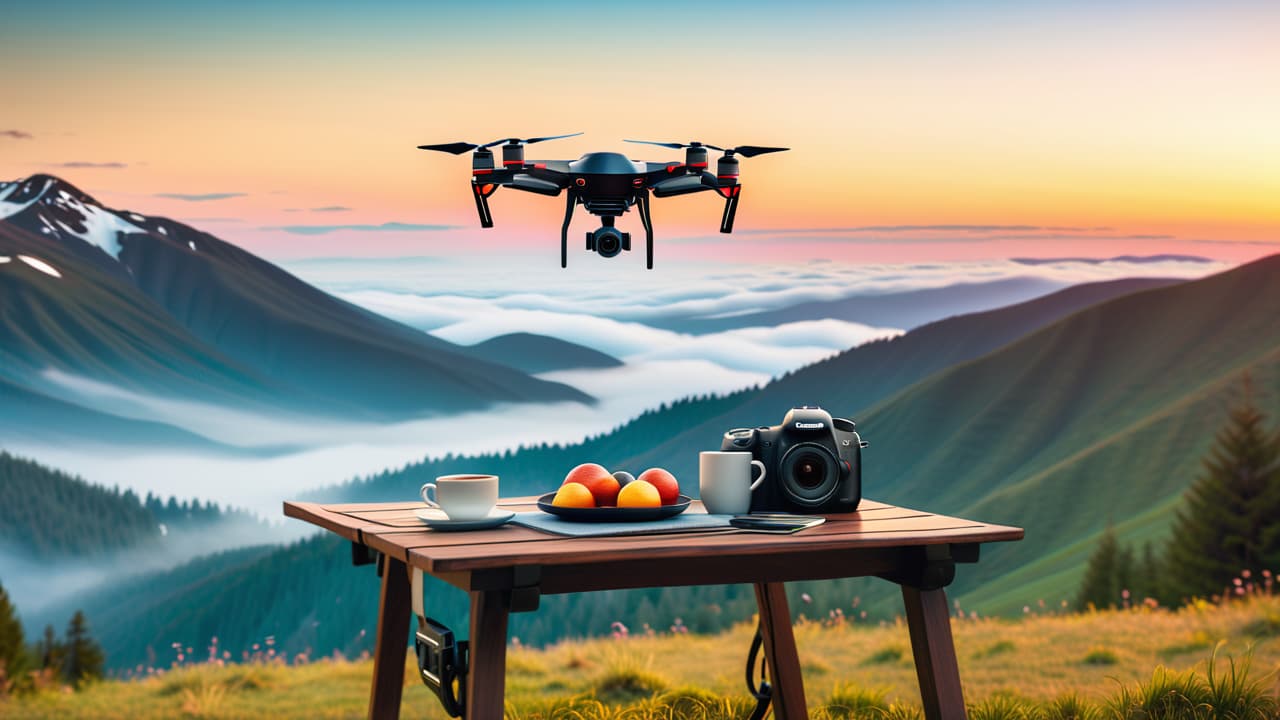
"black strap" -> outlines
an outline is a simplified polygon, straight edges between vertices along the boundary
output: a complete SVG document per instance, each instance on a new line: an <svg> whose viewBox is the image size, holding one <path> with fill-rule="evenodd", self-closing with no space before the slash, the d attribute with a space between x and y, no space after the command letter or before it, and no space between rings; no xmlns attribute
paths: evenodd
<svg viewBox="0 0 1280 720"><path fill-rule="evenodd" d="M757 706L750 716L750 720L762 720L769 711L772 695L772 687L766 678L767 663L762 661L760 669L760 681L758 687L753 680L754 670L763 643L762 628L758 625L750 647L747 660L745 677L747 687L750 693L757 701Z"/></svg>

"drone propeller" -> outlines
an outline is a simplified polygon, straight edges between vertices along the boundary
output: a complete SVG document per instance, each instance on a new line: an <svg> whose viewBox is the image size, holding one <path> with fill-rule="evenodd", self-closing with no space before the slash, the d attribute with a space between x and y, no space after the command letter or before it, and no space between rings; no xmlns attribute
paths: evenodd
<svg viewBox="0 0 1280 720"><path fill-rule="evenodd" d="M639 140L624 140L628 142L655 145L674 149L705 148L723 152L730 156L737 154L748 158L768 153L790 150L789 148L743 145L728 149L696 141L692 141L688 143L662 142Z"/></svg>
<svg viewBox="0 0 1280 720"><path fill-rule="evenodd" d="M789 150L789 148L781 147L751 146L749 145L742 145L725 151L727 155L737 154L748 158L764 154Z"/></svg>
<svg viewBox="0 0 1280 720"><path fill-rule="evenodd" d="M550 140L566 138L584 134L579 132L569 134L532 138L528 139L510 138L503 138L481 146L479 147L487 148L502 144L532 144Z"/></svg>
<svg viewBox="0 0 1280 720"><path fill-rule="evenodd" d="M417 146L418 149L439 151L448 153L458 155L477 148L481 146L472 143L464 142L424 145Z"/></svg>
<svg viewBox="0 0 1280 720"><path fill-rule="evenodd" d="M484 149L504 144L511 145L526 145L545 141L570 137L583 134L579 132L570 134L526 139L514 138L503 138L483 145L466 142L459 142L416 146L420 149L440 151L458 155L473 150Z"/></svg>

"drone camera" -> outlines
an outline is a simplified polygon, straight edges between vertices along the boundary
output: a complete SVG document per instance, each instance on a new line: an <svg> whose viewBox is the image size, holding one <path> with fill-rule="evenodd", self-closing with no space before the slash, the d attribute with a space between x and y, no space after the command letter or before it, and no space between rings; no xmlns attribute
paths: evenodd
<svg viewBox="0 0 1280 720"><path fill-rule="evenodd" d="M630 233L624 233L613 227L603 226L594 231L586 232L586 250L597 252L601 257L610 258L616 256L622 251L631 251Z"/></svg>

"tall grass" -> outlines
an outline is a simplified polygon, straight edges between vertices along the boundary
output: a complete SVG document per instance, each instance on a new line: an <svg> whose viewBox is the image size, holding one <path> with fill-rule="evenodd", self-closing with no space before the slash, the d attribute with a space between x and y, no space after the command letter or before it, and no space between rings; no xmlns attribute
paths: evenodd
<svg viewBox="0 0 1280 720"><path fill-rule="evenodd" d="M1280 598L1261 597L1226 603L1199 603L1177 610L1147 607L1077 614L1030 614L1017 620L953 618L953 629L972 720L1280 720L1277 700L1280 641L1266 633L1272 617L1280 617ZM678 633L566 642L542 649L513 645L508 655L507 716L521 720L699 720L748 718L755 704L742 683L745 652L755 626L742 625L715 637ZM52 688L0 701L0 718L244 718L346 718L363 716L372 666L367 660L323 659L288 664L265 651L250 663L225 663L220 658L159 668L133 679L100 681L78 692ZM811 717L820 720L919 720L922 716L905 623L833 623L824 621L797 624L796 635L802 666L812 669L804 677ZM403 717L446 720L441 708L418 682L411 663L407 672ZM1107 660L1085 661L1094 652Z"/></svg>

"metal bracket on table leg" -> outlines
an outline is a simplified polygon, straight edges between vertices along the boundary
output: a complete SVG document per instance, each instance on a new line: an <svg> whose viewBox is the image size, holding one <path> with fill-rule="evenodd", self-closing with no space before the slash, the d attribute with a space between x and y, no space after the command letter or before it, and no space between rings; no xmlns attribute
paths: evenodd
<svg viewBox="0 0 1280 720"><path fill-rule="evenodd" d="M509 603L510 612L530 612L538 609L540 602L540 594L541 568L537 566L518 566L513 569L513 580Z"/></svg>
<svg viewBox="0 0 1280 720"><path fill-rule="evenodd" d="M955 579L955 562L969 562L968 557L973 554L964 546L957 546L965 549L958 553L961 557L956 557L953 553L951 545L929 545L908 549L911 553L917 556L911 565L879 576L884 579L922 591L935 590L946 587Z"/></svg>
<svg viewBox="0 0 1280 720"><path fill-rule="evenodd" d="M372 564L379 561L380 553L366 545L353 541L351 547L352 564L355 566L360 566Z"/></svg>

